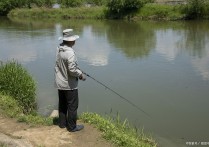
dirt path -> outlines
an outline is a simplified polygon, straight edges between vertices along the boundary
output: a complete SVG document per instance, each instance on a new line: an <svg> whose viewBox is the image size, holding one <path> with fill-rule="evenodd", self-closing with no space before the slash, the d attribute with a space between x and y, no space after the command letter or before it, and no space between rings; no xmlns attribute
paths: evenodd
<svg viewBox="0 0 209 147"><path fill-rule="evenodd" d="M6 118L2 116L0 116L0 142L6 144L8 144L8 146L21 147L113 147L113 145L108 142L101 137L101 133L95 128L87 124L84 124L84 129L78 132L71 133L69 132L65 129L61 129L57 126L50 126L32 127L26 124L22 123L17 123L16 120L10 118Z"/></svg>

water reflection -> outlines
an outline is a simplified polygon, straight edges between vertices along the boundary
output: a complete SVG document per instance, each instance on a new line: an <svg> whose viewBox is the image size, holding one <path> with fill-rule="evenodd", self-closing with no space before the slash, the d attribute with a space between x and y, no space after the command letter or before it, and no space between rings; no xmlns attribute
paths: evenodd
<svg viewBox="0 0 209 147"><path fill-rule="evenodd" d="M207 49L207 45L209 37L209 26L208 28L209 22L193 21L195 22L189 23L185 23L184 30L185 28L184 35L184 40L182 41L182 45L190 54L190 55L201 58L201 57L205 56L205 53Z"/></svg>
<svg viewBox="0 0 209 147"><path fill-rule="evenodd" d="M41 51L34 48L34 40L42 42L44 35L45 43L49 40L47 44L51 41L52 43L60 36L63 29L71 27L74 28L81 37L79 41L85 43L78 43L77 48L78 55L82 60L87 61L90 65L99 66L104 66L108 64L109 56L112 48L123 51L124 54L129 58L134 58L148 56L151 50L156 49L156 51L165 57L169 61L175 60L176 57L183 52L186 52L194 58L190 61L194 67L203 77L203 79L209 79L208 58L209 58L208 51L208 45L209 35L208 22L176 23L155 23L145 22L135 23L116 21L96 21L88 20L80 22L79 20L73 21L61 21L49 20L48 22L32 20L7 19L3 19L0 25L3 30L1 31L0 42L4 44L10 44L9 48L5 45L2 46L2 50L7 50L7 52L2 52L0 56L4 59L16 59L22 62L28 62L36 60L39 51ZM3 36L7 36L9 38L4 38ZM50 50L52 55L53 50Z"/></svg>
<svg viewBox="0 0 209 147"><path fill-rule="evenodd" d="M209 22L204 22L197 21L199 22L193 22L191 26L190 22L185 25L185 30L186 30L184 34L185 38L183 42L182 40L182 47L184 47L189 53L189 54L193 56L192 61L191 59L192 64L197 71L201 74L204 80L209 80L209 41L208 43L209 37L209 26L208 28Z"/></svg>
<svg viewBox="0 0 209 147"><path fill-rule="evenodd" d="M81 38L79 41L80 42L84 42L81 44L79 44L76 46L75 47L78 54L78 57L87 62L91 65L96 66L104 66L108 64L109 57L110 51L110 47L106 39L105 35L95 35L95 33L93 31L93 27L90 25L83 27L83 31L81 35L80 34Z"/></svg>
<svg viewBox="0 0 209 147"><path fill-rule="evenodd" d="M165 143L167 147L172 145L167 142L172 141L175 147L186 143L178 140L181 137L192 139L197 136L204 141L204 136L208 136L208 132L204 132L209 121L207 117L208 108L209 54L209 37L208 22L197 23L195 22L143 22L135 23L131 22L113 21L73 20L49 20L45 22L41 20L14 20L2 19L0 23L0 60L5 60L14 58L23 63L30 71L36 79L38 86L38 99L39 109L42 114L46 114L48 106L53 106L57 104L57 93L53 86L54 80L54 64L56 47L59 43L58 39L62 34L62 30L68 28L74 28L75 33L79 35L80 39L76 42L75 49L82 69L86 69L94 75L98 76L100 80L112 86L112 88L140 106L153 115L154 122L143 118L138 112L119 100L103 89L98 86L94 81L89 80L79 85L82 89L80 93L81 99L82 111L86 111L85 107L89 107L88 110L100 113L106 112L112 108L118 111L122 112L123 117L127 118L138 126L144 123L149 128L161 137L166 138Z"/></svg>
<svg viewBox="0 0 209 147"><path fill-rule="evenodd" d="M185 53L192 57L191 58L190 62L203 78L204 80L208 80L209 78L209 60L208 62L209 57L208 52L209 52L208 48L209 32L208 26L208 22L185 22L178 25L177 24L178 27L171 26L167 26L163 25L163 27L159 27L161 25L158 25L158 30L156 32L157 39L156 42L156 51L166 58L169 61L175 60L175 59L178 55L182 55L182 53ZM176 23L173 24L176 26Z"/></svg>
<svg viewBox="0 0 209 147"><path fill-rule="evenodd" d="M155 47L157 52L163 55L166 59L170 61L170 60L174 60L179 53L181 52L181 48L179 48L178 43L178 42L182 40L181 34L177 34L179 33L173 30L169 29L165 31L160 30L156 31L156 39L157 37L156 43L156 47Z"/></svg>
<svg viewBox="0 0 209 147"><path fill-rule="evenodd" d="M152 24L145 22L139 23L119 22L111 22L113 23L109 23L109 28L107 32L107 37L110 43L114 45L114 47L118 49L123 51L127 57L132 58L142 57L145 56L149 55L150 50L151 50L154 48L156 39L155 36L154 30L152 28Z"/></svg>
<svg viewBox="0 0 209 147"><path fill-rule="evenodd" d="M201 58L197 57L199 58L194 58L190 61L192 61L192 64L196 70L200 73L204 80L208 80L209 82L209 49L208 51L209 47L209 43L207 41L206 45L207 44L206 46L207 50L205 52L203 57Z"/></svg>

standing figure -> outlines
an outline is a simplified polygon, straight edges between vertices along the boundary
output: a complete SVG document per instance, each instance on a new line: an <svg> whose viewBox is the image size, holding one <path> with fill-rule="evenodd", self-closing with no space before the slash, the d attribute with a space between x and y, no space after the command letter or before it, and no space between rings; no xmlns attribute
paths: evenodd
<svg viewBox="0 0 209 147"><path fill-rule="evenodd" d="M58 90L59 102L58 108L59 106L59 127L62 128L67 128L68 131L73 132L82 130L85 127L82 125L77 125L77 112L79 99L78 98L78 79L85 81L86 80L85 76L79 68L77 64L77 59L75 53L75 51L71 48L74 46L75 42L79 37L78 35L72 35L72 29L67 29L63 31L63 35L62 39L63 41L57 48L56 60L55 69L55 86Z"/></svg>

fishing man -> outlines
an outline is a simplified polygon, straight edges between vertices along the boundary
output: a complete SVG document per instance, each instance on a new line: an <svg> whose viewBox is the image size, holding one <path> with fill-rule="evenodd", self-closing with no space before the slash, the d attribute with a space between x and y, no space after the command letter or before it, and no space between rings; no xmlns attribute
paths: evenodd
<svg viewBox="0 0 209 147"><path fill-rule="evenodd" d="M79 99L78 98L78 79L85 81L86 80L85 76L82 72L78 67L77 63L77 59L74 50L71 48L74 46L75 42L79 37L78 35L72 35L72 29L67 29L63 31L63 36L64 37L58 38L63 40L63 42L58 46L57 51L56 57L55 72L55 87L58 89L59 103L58 107L59 111L59 127L62 128L67 128L68 131L73 132L79 131L83 129L85 127L82 125L77 125L77 112Z"/></svg>

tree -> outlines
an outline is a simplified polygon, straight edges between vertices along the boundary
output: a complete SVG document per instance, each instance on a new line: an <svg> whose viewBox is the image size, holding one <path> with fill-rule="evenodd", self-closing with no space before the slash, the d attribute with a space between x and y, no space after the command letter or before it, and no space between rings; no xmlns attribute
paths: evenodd
<svg viewBox="0 0 209 147"><path fill-rule="evenodd" d="M142 0L109 0L107 4L108 9L107 13L108 17L115 18L119 18L117 19L124 18L126 16L128 16L129 20L143 5L144 4Z"/></svg>
<svg viewBox="0 0 209 147"><path fill-rule="evenodd" d="M82 5L83 4L83 0L61 0L61 3L62 7L78 7Z"/></svg>

